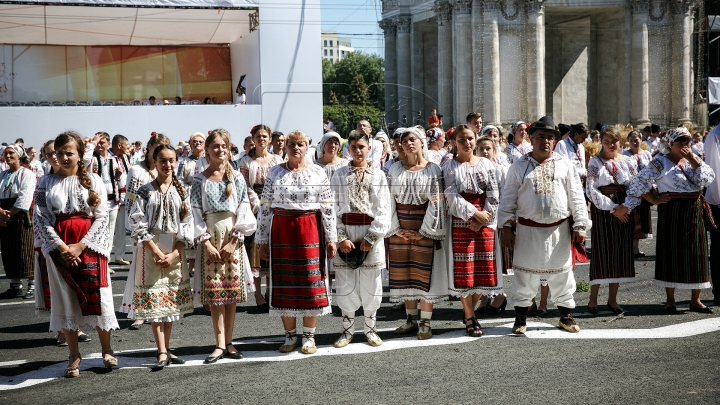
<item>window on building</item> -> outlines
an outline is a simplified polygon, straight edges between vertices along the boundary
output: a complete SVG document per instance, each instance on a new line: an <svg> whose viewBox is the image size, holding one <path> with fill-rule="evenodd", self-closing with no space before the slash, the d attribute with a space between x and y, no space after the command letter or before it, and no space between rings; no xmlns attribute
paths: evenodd
<svg viewBox="0 0 720 405"><path fill-rule="evenodd" d="M344 56L345 55L345 51L341 51L341 56Z"/></svg>
<svg viewBox="0 0 720 405"><path fill-rule="evenodd" d="M334 50L330 49L330 56L333 56L333 51Z"/></svg>
<svg viewBox="0 0 720 405"><path fill-rule="evenodd" d="M333 47L333 42L334 41L330 40L330 47Z"/></svg>
<svg viewBox="0 0 720 405"><path fill-rule="evenodd" d="M324 51L324 56L328 56L328 51L326 48Z"/></svg>
<svg viewBox="0 0 720 405"><path fill-rule="evenodd" d="M332 65L333 62L333 59L331 57L330 61Z"/></svg>
<svg viewBox="0 0 720 405"><path fill-rule="evenodd" d="M328 41L326 40L324 40L324 46L327 47L328 45Z"/></svg>

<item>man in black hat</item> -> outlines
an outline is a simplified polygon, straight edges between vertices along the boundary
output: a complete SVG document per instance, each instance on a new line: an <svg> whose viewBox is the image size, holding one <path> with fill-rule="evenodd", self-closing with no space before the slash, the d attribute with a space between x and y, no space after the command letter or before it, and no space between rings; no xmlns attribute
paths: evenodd
<svg viewBox="0 0 720 405"><path fill-rule="evenodd" d="M559 133L550 117L545 116L530 127L530 135L533 148L532 152L515 161L508 170L498 212L498 225L502 227L502 243L504 247L514 249L513 266L515 274L512 299L516 315L513 333L525 334L527 315L541 278L547 280L551 298L559 310L560 316L559 325L568 332L577 332L581 330L570 313L575 306L573 295L576 288L573 272L576 247L584 242L586 233L591 227L581 183L576 167L567 159L553 153L555 140ZM516 234L511 233L511 224L517 216Z"/></svg>

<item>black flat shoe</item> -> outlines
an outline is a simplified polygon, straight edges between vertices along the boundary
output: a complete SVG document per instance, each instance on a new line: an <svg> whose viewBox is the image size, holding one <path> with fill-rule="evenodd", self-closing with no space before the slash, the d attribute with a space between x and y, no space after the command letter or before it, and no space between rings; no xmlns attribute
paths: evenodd
<svg viewBox="0 0 720 405"><path fill-rule="evenodd" d="M620 306L613 308L608 302L607 305L611 312L612 312L617 315L622 314L624 313L624 309Z"/></svg>
<svg viewBox="0 0 720 405"><path fill-rule="evenodd" d="M256 309L258 313L269 313L269 303L266 301L265 303L260 305L256 305Z"/></svg>
<svg viewBox="0 0 720 405"><path fill-rule="evenodd" d="M81 333L78 337L78 341L81 342L88 342L92 341L92 337L91 339L87 334L83 333Z"/></svg>
<svg viewBox="0 0 720 405"><path fill-rule="evenodd" d="M691 312L694 312L706 314L713 314L713 310L707 306L702 308L693 306L694 305L690 305L689 307Z"/></svg>
<svg viewBox="0 0 720 405"><path fill-rule="evenodd" d="M666 314L677 314L679 313L676 306L674 305L667 307L669 306L664 307L662 312Z"/></svg>
<svg viewBox="0 0 720 405"><path fill-rule="evenodd" d="M227 357L238 360L243 358L242 352L236 351L232 353L227 350L227 347L232 346L232 342L226 344L226 356L224 357Z"/></svg>
<svg viewBox="0 0 720 405"><path fill-rule="evenodd" d="M187 362L186 361L176 356L174 357L173 358L174 354L168 349L168 353L170 362L170 364L175 364L177 365L184 364Z"/></svg>
<svg viewBox="0 0 720 405"><path fill-rule="evenodd" d="M599 313L599 308L597 307L591 307L588 305L587 309L588 313L592 314L596 314Z"/></svg>
<svg viewBox="0 0 720 405"><path fill-rule="evenodd" d="M495 314L502 314L505 312L507 304L507 298L505 297L500 307L497 308L491 305L487 306L486 310L488 313Z"/></svg>
<svg viewBox="0 0 720 405"><path fill-rule="evenodd" d="M34 299L35 299L35 290L33 289L29 289L23 296L22 298L27 300Z"/></svg>
<svg viewBox="0 0 720 405"><path fill-rule="evenodd" d="M537 316L540 317L544 318L545 317L548 315L548 311L547 310L543 310L539 309L537 311Z"/></svg>
<svg viewBox="0 0 720 405"><path fill-rule="evenodd" d="M204 360L204 364L211 364L215 363L220 359L221 359L225 356L227 352L225 348L217 347L215 347L215 349L219 349L222 351L220 355L212 357L213 356L209 356Z"/></svg>
<svg viewBox="0 0 720 405"><path fill-rule="evenodd" d="M155 371L159 371L164 369L164 367L168 366L170 359L170 358L167 353L168 352L158 352L158 354L157 358L159 359L160 355L166 355L166 359L162 360L158 360L158 362L153 366L152 370Z"/></svg>

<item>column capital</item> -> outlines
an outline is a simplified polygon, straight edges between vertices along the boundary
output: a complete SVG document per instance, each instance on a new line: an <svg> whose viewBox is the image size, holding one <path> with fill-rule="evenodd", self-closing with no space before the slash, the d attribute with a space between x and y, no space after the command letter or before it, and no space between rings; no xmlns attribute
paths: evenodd
<svg viewBox="0 0 720 405"><path fill-rule="evenodd" d="M454 5L454 9L456 14L470 14L472 10L472 0L455 0L453 1Z"/></svg>
<svg viewBox="0 0 720 405"><path fill-rule="evenodd" d="M452 11L453 5L447 0L436 0L433 5L433 11L436 13L438 25L442 26L445 22L450 23L452 20Z"/></svg>
<svg viewBox="0 0 720 405"><path fill-rule="evenodd" d="M496 11L500 10L501 4L500 4L502 0L479 0L479 4L482 9L488 11Z"/></svg>
<svg viewBox="0 0 720 405"><path fill-rule="evenodd" d="M396 25L392 19L384 19L378 22L378 23L380 27L383 31L385 37L392 37L396 35L397 29Z"/></svg>
<svg viewBox="0 0 720 405"><path fill-rule="evenodd" d="M396 27L398 33L409 33L411 29L412 21L411 17L408 15L403 15L399 16L393 17L393 23Z"/></svg>
<svg viewBox="0 0 720 405"><path fill-rule="evenodd" d="M524 0L525 4L525 7L528 13L537 13L543 11L545 0Z"/></svg>
<svg viewBox="0 0 720 405"><path fill-rule="evenodd" d="M384 12L392 9L396 9L399 5L399 0L381 0L382 4L382 11Z"/></svg>
<svg viewBox="0 0 720 405"><path fill-rule="evenodd" d="M516 19L520 16L523 6L522 0L512 0L512 7L508 7L509 0L499 0L497 2L499 9L505 20L512 21ZM507 11L512 9L512 15Z"/></svg>
<svg viewBox="0 0 720 405"><path fill-rule="evenodd" d="M649 11L650 3L651 0L629 0L629 6L630 6L633 13L646 13Z"/></svg>

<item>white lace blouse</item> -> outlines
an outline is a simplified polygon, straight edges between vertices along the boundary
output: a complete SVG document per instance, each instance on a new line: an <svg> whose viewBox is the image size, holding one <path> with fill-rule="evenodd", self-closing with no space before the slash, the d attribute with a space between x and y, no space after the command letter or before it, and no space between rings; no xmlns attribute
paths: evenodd
<svg viewBox="0 0 720 405"><path fill-rule="evenodd" d="M212 237L207 231L207 225L205 219L205 214L221 212L233 212L236 216L236 221L233 230L232 236L238 238L242 242L245 236L251 235L257 229L257 222L252 212L244 179L239 172L233 170L233 184L231 196L227 197L226 193L227 181L215 181L207 179L203 173L196 174L193 180L192 190L190 200L193 212L194 230L194 237L200 244Z"/></svg>
<svg viewBox="0 0 720 405"><path fill-rule="evenodd" d="M32 204L34 191L37 183L35 174L30 170L21 166L14 172L7 170L0 172L0 199L5 199L18 198L13 206L23 211L28 212Z"/></svg>
<svg viewBox="0 0 720 405"><path fill-rule="evenodd" d="M419 233L428 238L436 240L441 240L445 238L446 215L446 202L444 196L444 183L442 169L429 161L426 167L421 170L413 171L406 170L399 160L390 169L388 175L388 183L390 188L392 220L390 230L386 236L391 236L401 230L396 210L396 204L403 204L420 205L428 203L425 215Z"/></svg>
<svg viewBox="0 0 720 405"><path fill-rule="evenodd" d="M279 165L269 169L261 199L261 207L258 219L258 231L256 235L256 244L269 244L271 227L273 216L273 209L278 208L292 210L320 210L322 217L322 226L324 230L326 243L337 242L336 220L334 202L334 196L324 169L317 165L312 164L301 171L293 172L286 169L284 165Z"/></svg>
<svg viewBox="0 0 720 405"><path fill-rule="evenodd" d="M130 213L130 224L131 236L139 243L154 239L154 233L176 234L176 240L183 243L187 246L193 246L193 218L188 197L185 201L188 211L184 219L180 219L180 212L183 202L176 188L172 184L164 194L154 189L154 183L149 183L139 189Z"/></svg>
<svg viewBox="0 0 720 405"><path fill-rule="evenodd" d="M446 163L442 169L445 185L445 196L447 200L448 210L451 215L468 222L478 210L475 206L467 201L460 195L461 193L486 194L486 201L482 209L491 215L487 226L494 227L499 203L499 189L495 174L496 170L492 163L487 158L482 158L473 166L469 162L460 163L454 159Z"/></svg>
<svg viewBox="0 0 720 405"><path fill-rule="evenodd" d="M108 244L109 240L108 221L108 209L106 189L102 179L97 174L89 174L92 184L92 189L98 194L99 202L96 207L89 206L87 202L89 192L79 182L77 176L61 176L52 174L43 176L39 181L36 188L33 227L36 239L40 242L43 253L47 255L65 242L59 237L54 228L57 214L67 214L84 213L95 218L89 230L81 242L89 249L109 258Z"/></svg>
<svg viewBox="0 0 720 405"><path fill-rule="evenodd" d="M130 221L131 211L137 194L136 194L140 187L154 180L155 176L145 169L143 163L132 166L129 170L127 177L125 208L126 212L125 221L125 229L130 231Z"/></svg>
<svg viewBox="0 0 720 405"><path fill-rule="evenodd" d="M337 170L330 181L335 198L335 207L337 218L337 233L338 243L348 239L348 234L342 220L342 214L353 213L365 214L373 218L364 238L369 243L374 245L377 240L382 240L385 236L390 227L390 196L388 192L388 186L386 177L382 170L370 166L366 168L362 180L359 180L359 169L350 164Z"/></svg>
<svg viewBox="0 0 720 405"><path fill-rule="evenodd" d="M715 178L715 174L712 168L698 158L700 165L697 169L693 170L691 166L687 161L681 166L675 164L665 156L659 155L652 160L631 182L627 192L628 196L623 205L633 208L639 205L641 201L642 195L650 191L656 185L659 193L672 192L677 192L684 193L701 191L701 189L711 183Z"/></svg>
<svg viewBox="0 0 720 405"><path fill-rule="evenodd" d="M271 154L270 162L265 164L261 164L251 157L247 155L244 156L236 163L238 171L242 174L248 188L248 195L252 210L255 215L259 212L260 204L260 196L255 192L254 187L257 185L264 185L268 173L271 168L277 165L284 163L284 161L280 155Z"/></svg>
<svg viewBox="0 0 720 405"><path fill-rule="evenodd" d="M653 158L651 153L646 150L640 150L637 155L633 155L630 150L625 150L621 153L632 158L636 161L637 167L638 172L646 167L650 162Z"/></svg>
<svg viewBox="0 0 720 405"><path fill-rule="evenodd" d="M505 153L508 158L509 163L512 164L517 160L521 158L526 154L532 152L532 145L528 143L529 144L522 144L518 146L511 142L505 149Z"/></svg>
<svg viewBox="0 0 720 405"><path fill-rule="evenodd" d="M622 185L627 187L638 172L637 167L637 163L634 158L622 155L620 160L616 161L603 161L598 155L591 158L588 164L585 192L588 198L598 209L612 212L619 204L614 203L609 197L600 192L599 187L615 184Z"/></svg>
<svg viewBox="0 0 720 405"><path fill-rule="evenodd" d="M314 164L317 165L323 169L327 175L328 179L332 179L335 172L339 169L343 167L348 166L349 160L342 158L338 163L325 165L321 163L316 159L314 160Z"/></svg>

